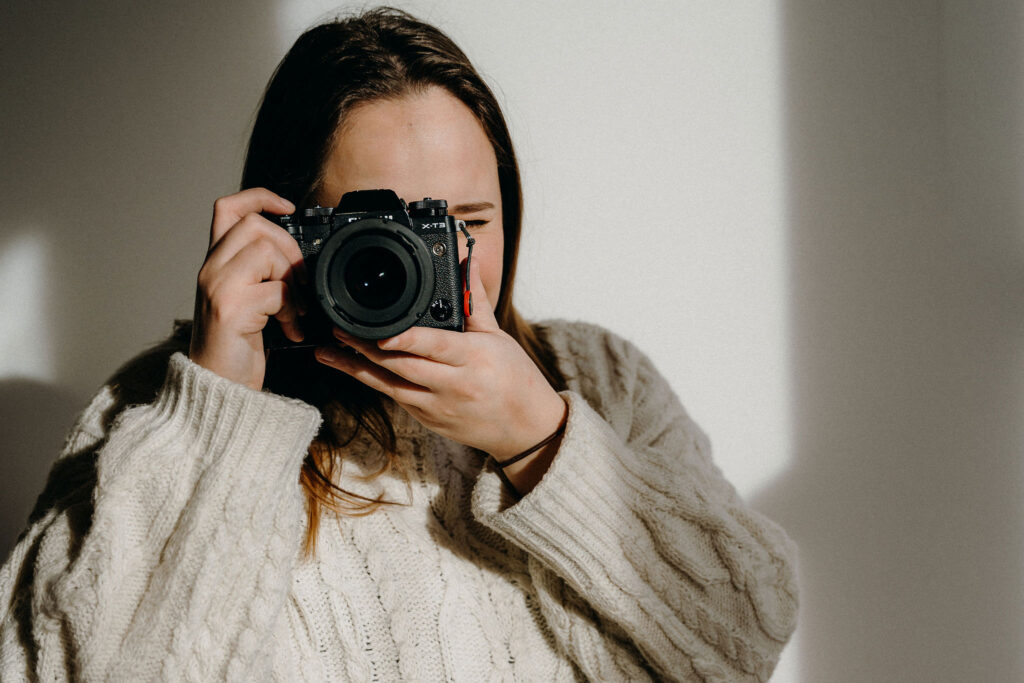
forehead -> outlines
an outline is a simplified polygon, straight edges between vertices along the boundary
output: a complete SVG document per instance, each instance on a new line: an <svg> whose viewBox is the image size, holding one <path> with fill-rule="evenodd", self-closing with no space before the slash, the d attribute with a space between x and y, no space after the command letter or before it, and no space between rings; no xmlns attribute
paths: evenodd
<svg viewBox="0 0 1024 683"><path fill-rule="evenodd" d="M482 200L497 203L498 189L496 156L484 130L474 115L463 103L443 89L433 87L396 99L378 100L360 105L347 114L324 170L324 200L335 203L344 192L360 189L391 188L409 202L428 196L448 199L449 205Z"/></svg>

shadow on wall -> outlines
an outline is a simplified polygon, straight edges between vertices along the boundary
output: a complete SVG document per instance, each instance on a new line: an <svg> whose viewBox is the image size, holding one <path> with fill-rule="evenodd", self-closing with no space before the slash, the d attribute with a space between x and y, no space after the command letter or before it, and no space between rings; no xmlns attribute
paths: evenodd
<svg viewBox="0 0 1024 683"><path fill-rule="evenodd" d="M4 425L2 450L0 454L0 480L3 484L3 494L0 498L0 557L5 557L24 528L29 512L43 488L47 474L76 415L82 408L80 398L51 385L30 380L0 380L0 424Z"/></svg>
<svg viewBox="0 0 1024 683"><path fill-rule="evenodd" d="M866 3L783 2L791 258L795 466L754 502L789 530L801 547L802 605L800 632L801 681L916 681L1024 680L1020 643L1024 641L1024 506L1022 352L1024 348L1024 72L1024 11L1017 3L894 3L878 0Z"/></svg>
<svg viewBox="0 0 1024 683"><path fill-rule="evenodd" d="M0 44L4 45L0 97L0 154L5 170L0 187L0 232L7 242L27 233L49 246L38 304L44 309L43 330L28 330L16 320L4 320L3 325L16 331L14 343L28 346L34 333L52 339L53 386L20 380L0 382L0 424L4 425L0 459L3 504L0 508L0 558L6 557L37 496L73 416L103 380L131 356L170 334L172 319L190 315L196 273L205 253L210 211L214 199L237 188L247 129L267 78L276 63L275 3L221 2L136 3L123 0L88 3L40 3L18 0L0 3Z"/></svg>

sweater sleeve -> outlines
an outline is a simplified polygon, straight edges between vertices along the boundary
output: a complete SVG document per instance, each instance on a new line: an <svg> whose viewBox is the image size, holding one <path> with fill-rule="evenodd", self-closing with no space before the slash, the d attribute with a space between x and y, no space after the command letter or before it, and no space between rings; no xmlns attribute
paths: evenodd
<svg viewBox="0 0 1024 683"><path fill-rule="evenodd" d="M152 403L128 408L107 424L114 402L108 385L81 417L49 479L62 492L37 511L0 573L0 680L253 680L269 672L272 630L285 602L300 545L303 507L298 475L307 447L319 427L320 413L304 403L253 390L217 376L177 353L170 358L163 384Z"/></svg>
<svg viewBox="0 0 1024 683"><path fill-rule="evenodd" d="M538 603L559 645L590 680L766 681L795 626L797 599L793 564L795 549L783 530L746 506L710 459L709 443L648 359L625 341L591 328L568 339L571 352L581 358L603 358L602 362L578 365L576 388L590 394L586 399L577 390L562 393L570 405L566 431L554 461L537 486L517 503L511 499L493 470L483 471L473 492L473 516L527 552Z"/></svg>

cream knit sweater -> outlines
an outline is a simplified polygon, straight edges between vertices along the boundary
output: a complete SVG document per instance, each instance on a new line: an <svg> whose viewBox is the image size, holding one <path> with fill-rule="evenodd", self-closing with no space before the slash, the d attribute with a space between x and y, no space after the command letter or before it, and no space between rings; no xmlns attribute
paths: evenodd
<svg viewBox="0 0 1024 683"><path fill-rule="evenodd" d="M344 488L403 502L364 517L328 519L321 525L317 560L305 561L299 552L305 528L304 499L298 480L303 457L320 424L320 413L309 405L233 383L191 363L172 343L126 366L91 402L72 431L24 535L0 572L0 676L1 680L379 681L766 680L795 625L796 599L791 543L778 527L745 506L711 461L708 441L646 358L630 344L590 324L554 322L540 326L569 379L567 427L559 451L540 484L516 504L481 453L428 432L399 408L393 411L399 451L411 476L408 488L390 474L367 484L354 476L380 467L379 455L365 437L352 443L340 483Z"/></svg>

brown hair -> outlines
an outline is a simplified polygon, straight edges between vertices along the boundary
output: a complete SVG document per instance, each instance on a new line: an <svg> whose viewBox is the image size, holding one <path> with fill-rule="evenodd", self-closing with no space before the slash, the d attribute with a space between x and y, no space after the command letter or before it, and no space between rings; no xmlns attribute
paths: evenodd
<svg viewBox="0 0 1024 683"><path fill-rule="evenodd" d="M315 26L301 35L279 65L266 90L250 138L241 187L265 187L303 207L313 203L335 135L348 112L361 103L404 95L431 86L440 86L464 103L475 114L491 143L497 158L504 233L502 286L495 312L500 327L520 344L556 390L566 388L552 351L519 315L512 304L522 213L522 195L518 167L508 129L496 98L464 54L442 31L401 11L385 7ZM341 373L326 372L309 353L290 351L270 354L264 386L276 392L299 398L319 407L325 424L310 447L302 469L301 482L307 497L308 528L304 547L307 556L313 556L321 516L325 508L340 514L365 515L392 501L373 499L342 489L333 482L340 473L345 446L363 429L379 444L385 456L381 469L366 478L372 479L392 469L406 475L396 451L396 437L383 396Z"/></svg>

